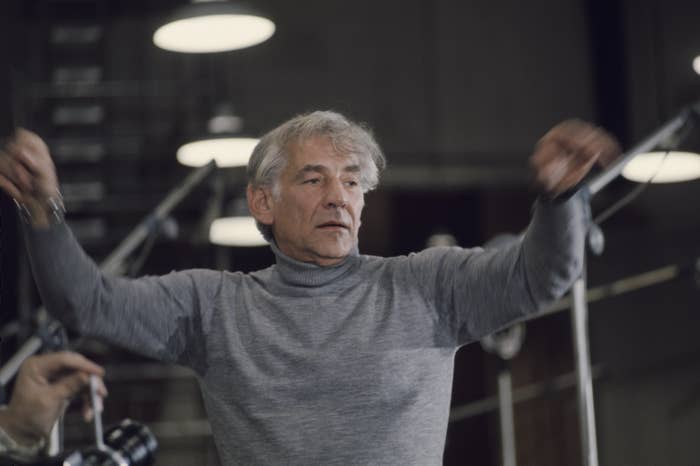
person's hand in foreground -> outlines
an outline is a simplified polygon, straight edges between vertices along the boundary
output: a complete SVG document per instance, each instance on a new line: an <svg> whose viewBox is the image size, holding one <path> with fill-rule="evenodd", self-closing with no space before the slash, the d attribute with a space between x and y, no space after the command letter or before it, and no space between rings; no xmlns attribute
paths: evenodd
<svg viewBox="0 0 700 466"><path fill-rule="evenodd" d="M72 398L89 388L89 375L98 375L98 393L102 398L108 394L102 379L105 369L77 353L64 351L30 357L24 362L18 374L10 403L4 410L0 410L0 427L16 442L21 445L31 445L48 438L52 428L58 417L62 414ZM82 410L85 419L89 420L92 415L88 396Z"/></svg>

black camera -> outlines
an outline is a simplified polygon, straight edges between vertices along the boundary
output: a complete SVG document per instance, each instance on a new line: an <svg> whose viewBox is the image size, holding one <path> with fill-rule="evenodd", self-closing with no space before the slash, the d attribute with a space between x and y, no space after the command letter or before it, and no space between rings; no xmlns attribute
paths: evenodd
<svg viewBox="0 0 700 466"><path fill-rule="evenodd" d="M99 447L92 447L86 450L63 454L53 457L43 458L33 462L24 462L7 458L0 458L0 466L140 466L148 466L153 465L158 444L155 437L147 426L128 419L125 419L105 432L103 441Z"/></svg>
<svg viewBox="0 0 700 466"><path fill-rule="evenodd" d="M155 453L158 446L156 439L147 426L127 419L105 431L103 444L99 447L92 447L84 451L78 451L40 460L34 463L4 463L0 460L0 465L11 464L15 465L20 464L39 466L147 466L152 465L155 459Z"/></svg>
<svg viewBox="0 0 700 466"><path fill-rule="evenodd" d="M156 439L147 426L126 419L106 431L104 437L104 445L102 449L94 447L81 454L82 458L77 463L70 462L68 458L64 459L63 465L68 466L148 466L153 464L158 444Z"/></svg>

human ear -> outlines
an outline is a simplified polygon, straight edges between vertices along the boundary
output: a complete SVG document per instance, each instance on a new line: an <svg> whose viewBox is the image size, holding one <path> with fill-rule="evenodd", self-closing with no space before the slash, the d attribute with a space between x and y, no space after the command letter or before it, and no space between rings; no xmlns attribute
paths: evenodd
<svg viewBox="0 0 700 466"><path fill-rule="evenodd" d="M272 200L271 191L263 187L253 187L249 184L246 191L248 206L249 210L255 219L261 223L267 225L272 225L274 221L273 207Z"/></svg>

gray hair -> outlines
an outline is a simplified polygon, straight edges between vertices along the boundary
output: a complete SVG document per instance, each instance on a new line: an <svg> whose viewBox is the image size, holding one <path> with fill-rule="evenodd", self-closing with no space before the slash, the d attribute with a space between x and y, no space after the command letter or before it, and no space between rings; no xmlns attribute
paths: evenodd
<svg viewBox="0 0 700 466"><path fill-rule="evenodd" d="M315 111L294 117L264 135L254 149L249 160L247 171L248 184L253 188L270 187L275 197L279 195L278 181L288 159L290 146L316 136L328 137L336 151L341 154L358 154L360 169L360 182L363 192L368 192L378 185L380 172L385 168L386 160L370 129L363 124L354 122L340 114L332 111ZM271 241L273 236L271 227L256 221L258 228L266 240Z"/></svg>

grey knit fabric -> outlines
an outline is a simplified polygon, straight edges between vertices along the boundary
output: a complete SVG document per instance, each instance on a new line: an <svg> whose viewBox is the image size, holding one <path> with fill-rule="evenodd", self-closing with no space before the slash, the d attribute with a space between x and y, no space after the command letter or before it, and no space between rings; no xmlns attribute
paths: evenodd
<svg viewBox="0 0 700 466"><path fill-rule="evenodd" d="M354 254L335 267L321 267L292 260L274 247L276 265L250 274L203 270L192 270L133 280L102 275L81 249L66 226L26 233L32 266L43 300L50 312L77 330L161 360L188 365L197 373L221 460L224 465L441 465L448 418L455 349L541 307L564 293L581 270L584 232L583 202L576 196L560 204L537 204L532 222L522 241L499 250L435 248L407 256L384 258Z"/></svg>

